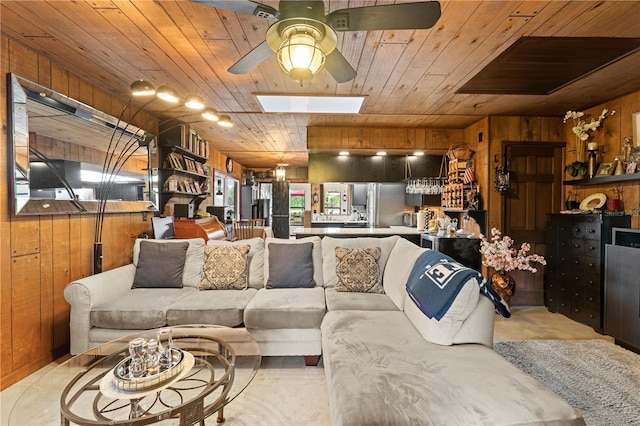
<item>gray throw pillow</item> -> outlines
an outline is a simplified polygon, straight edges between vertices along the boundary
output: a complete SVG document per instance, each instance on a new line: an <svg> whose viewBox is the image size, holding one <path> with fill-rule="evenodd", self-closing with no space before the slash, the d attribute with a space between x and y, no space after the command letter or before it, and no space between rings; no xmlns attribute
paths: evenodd
<svg viewBox="0 0 640 426"><path fill-rule="evenodd" d="M266 285L266 289L281 288L312 288L316 286L313 276L314 272L312 254L313 246L312 242L298 244L284 244L270 243L268 247L269 251L269 276Z"/></svg>
<svg viewBox="0 0 640 426"><path fill-rule="evenodd" d="M187 250L189 246L189 242L167 244L159 243L155 243L151 241L140 241L140 251L133 284L132 288L183 288L183 273Z"/></svg>

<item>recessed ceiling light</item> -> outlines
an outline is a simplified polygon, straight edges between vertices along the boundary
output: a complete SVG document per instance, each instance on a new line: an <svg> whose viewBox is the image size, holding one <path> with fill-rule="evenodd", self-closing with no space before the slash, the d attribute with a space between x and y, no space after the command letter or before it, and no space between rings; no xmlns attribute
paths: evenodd
<svg viewBox="0 0 640 426"><path fill-rule="evenodd" d="M349 152L347 151L340 151L339 154L341 156L348 156L349 154Z"/></svg>
<svg viewBox="0 0 640 426"><path fill-rule="evenodd" d="M379 151L375 153L377 154L375 155L380 156L385 156L388 154L384 151Z"/></svg>
<svg viewBox="0 0 640 426"><path fill-rule="evenodd" d="M359 112L365 96L334 96L314 95L310 96L302 95L275 95L255 94L264 112L273 113L273 112L288 113L347 113L354 114Z"/></svg>

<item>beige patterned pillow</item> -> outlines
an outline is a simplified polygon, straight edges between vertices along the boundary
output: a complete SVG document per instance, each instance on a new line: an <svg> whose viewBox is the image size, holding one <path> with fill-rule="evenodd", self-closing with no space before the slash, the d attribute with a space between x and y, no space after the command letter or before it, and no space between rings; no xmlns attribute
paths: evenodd
<svg viewBox="0 0 640 426"><path fill-rule="evenodd" d="M198 286L199 290L221 289L246 289L248 280L248 254L251 247L247 245L240 246L205 246L205 260L203 268L203 277Z"/></svg>
<svg viewBox="0 0 640 426"><path fill-rule="evenodd" d="M383 288L381 282L381 274L379 262L382 252L380 247L364 248L351 248L335 247L336 261L336 274L338 278L335 287L335 291L349 292L383 293Z"/></svg>

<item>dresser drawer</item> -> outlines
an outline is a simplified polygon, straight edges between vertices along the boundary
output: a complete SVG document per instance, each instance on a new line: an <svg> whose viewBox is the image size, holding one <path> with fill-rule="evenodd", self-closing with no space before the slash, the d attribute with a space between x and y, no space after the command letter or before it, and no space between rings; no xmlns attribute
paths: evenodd
<svg viewBox="0 0 640 426"><path fill-rule="evenodd" d="M599 259L589 256L581 255L577 254L572 257L572 262L571 262L574 274L583 276L588 275L594 274L598 276L600 275L600 264Z"/></svg>
<svg viewBox="0 0 640 426"><path fill-rule="evenodd" d="M601 224L596 221L585 221L581 222L573 223L572 228L572 236L577 239L584 238L594 240L601 240Z"/></svg>
<svg viewBox="0 0 640 426"><path fill-rule="evenodd" d="M582 239L573 238L571 242L571 248L573 254L583 254L587 256L592 256L599 257L599 241L591 239L581 238Z"/></svg>

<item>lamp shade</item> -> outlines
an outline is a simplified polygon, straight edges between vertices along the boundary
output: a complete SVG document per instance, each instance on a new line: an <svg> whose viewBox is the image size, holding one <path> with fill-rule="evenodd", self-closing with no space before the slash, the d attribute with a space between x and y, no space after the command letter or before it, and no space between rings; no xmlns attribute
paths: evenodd
<svg viewBox="0 0 640 426"><path fill-rule="evenodd" d="M286 180L286 168L287 164L280 163L276 165L275 171L275 175L276 181L280 181L281 182Z"/></svg>
<svg viewBox="0 0 640 426"><path fill-rule="evenodd" d="M217 123L221 126L224 127L232 127L233 125L233 123L228 115L221 115Z"/></svg>
<svg viewBox="0 0 640 426"><path fill-rule="evenodd" d="M205 106L203 100L199 96L193 95L191 95L186 98L185 102L185 106L188 108L196 110L202 110Z"/></svg>
<svg viewBox="0 0 640 426"><path fill-rule="evenodd" d="M326 56L322 49L318 43L320 36L317 30L310 27L296 27L289 30L284 39L277 52L277 60L284 72L286 73L293 79L301 82L310 78L321 70L325 63Z"/></svg>
<svg viewBox="0 0 640 426"><path fill-rule="evenodd" d="M167 86L162 86L158 89L157 94L158 98L159 98L167 102L173 103L177 103L179 100L179 96L175 90Z"/></svg>
<svg viewBox="0 0 640 426"><path fill-rule="evenodd" d="M203 110L202 114L201 114L204 119L211 121L218 121L220 117L217 111L217 110L214 109L210 107L208 107Z"/></svg>
<svg viewBox="0 0 640 426"><path fill-rule="evenodd" d="M137 80L130 85L130 89L132 96L151 96L156 94L156 91L154 87L150 82L142 80Z"/></svg>

